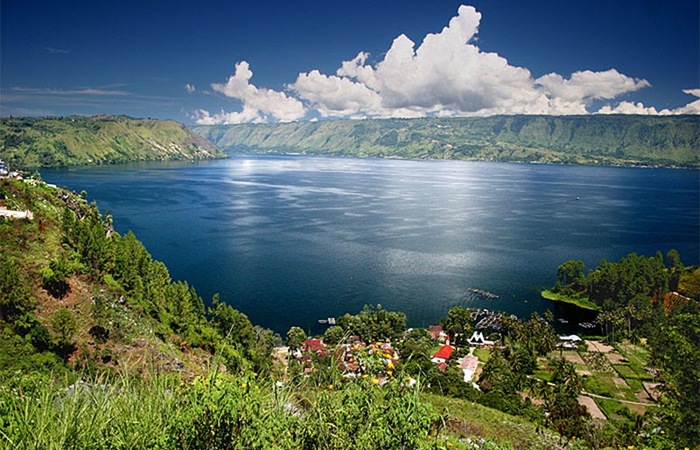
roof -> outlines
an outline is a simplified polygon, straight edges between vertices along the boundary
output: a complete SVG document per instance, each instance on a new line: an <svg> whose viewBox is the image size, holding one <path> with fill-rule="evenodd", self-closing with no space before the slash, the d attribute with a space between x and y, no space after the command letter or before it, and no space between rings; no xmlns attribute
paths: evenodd
<svg viewBox="0 0 700 450"><path fill-rule="evenodd" d="M563 341L573 341L575 342L582 341L582 340L579 336L575 335L570 335L568 336L560 336L560 338L559 339Z"/></svg>
<svg viewBox="0 0 700 450"><path fill-rule="evenodd" d="M302 348L307 351L320 352L326 350L326 347L320 339L306 339L302 344Z"/></svg>
<svg viewBox="0 0 700 450"><path fill-rule="evenodd" d="M454 348L448 345L444 345L439 349L433 357L434 358L449 359L454 350Z"/></svg>
<svg viewBox="0 0 700 450"><path fill-rule="evenodd" d="M475 371L477 367L479 361L477 357L472 355L465 355L460 361L460 368L463 370L470 370Z"/></svg>

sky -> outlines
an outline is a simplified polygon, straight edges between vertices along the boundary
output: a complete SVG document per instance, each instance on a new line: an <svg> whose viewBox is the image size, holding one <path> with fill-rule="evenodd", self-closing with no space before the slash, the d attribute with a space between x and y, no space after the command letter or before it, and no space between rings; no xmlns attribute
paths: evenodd
<svg viewBox="0 0 700 450"><path fill-rule="evenodd" d="M2 0L0 4L0 116L52 116L114 114L175 120L188 124L205 124L375 118L481 116L497 114L700 114L700 3L696 0L597 0L577 1L547 0L495 0L453 1L449 0L257 1L153 1Z"/></svg>

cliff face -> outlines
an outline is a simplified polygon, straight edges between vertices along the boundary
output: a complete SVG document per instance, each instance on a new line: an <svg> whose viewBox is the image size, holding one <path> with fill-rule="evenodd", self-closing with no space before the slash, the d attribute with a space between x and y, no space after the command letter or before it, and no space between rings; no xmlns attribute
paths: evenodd
<svg viewBox="0 0 700 450"><path fill-rule="evenodd" d="M224 153L214 145L177 122L146 119L134 119L122 116L106 116L84 117L75 116L64 118L0 118L0 157L12 167L52 167L76 165L123 163L135 161L180 160L226 157Z"/></svg>
<svg viewBox="0 0 700 450"><path fill-rule="evenodd" d="M641 165L700 167L700 116L640 116L618 115L556 116L528 116L518 115L471 118L441 118L308 122L276 124L249 124L192 127L193 131L230 153L296 153L322 155L478 160L556 163Z"/></svg>

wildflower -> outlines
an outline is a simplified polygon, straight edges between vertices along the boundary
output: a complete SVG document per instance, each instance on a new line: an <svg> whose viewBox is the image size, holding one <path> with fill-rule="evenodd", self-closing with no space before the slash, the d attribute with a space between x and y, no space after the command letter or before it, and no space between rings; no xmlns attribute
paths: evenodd
<svg viewBox="0 0 700 450"><path fill-rule="evenodd" d="M334 389L334 385L333 384L329 384L328 387L329 390L333 390Z"/></svg>
<svg viewBox="0 0 700 450"><path fill-rule="evenodd" d="M371 384L375 384L375 385L379 383L379 380L376 378L372 378L371 382L373 383Z"/></svg>
<svg viewBox="0 0 700 450"><path fill-rule="evenodd" d="M362 377L363 379L367 379L369 375L367 374L363 374Z"/></svg>

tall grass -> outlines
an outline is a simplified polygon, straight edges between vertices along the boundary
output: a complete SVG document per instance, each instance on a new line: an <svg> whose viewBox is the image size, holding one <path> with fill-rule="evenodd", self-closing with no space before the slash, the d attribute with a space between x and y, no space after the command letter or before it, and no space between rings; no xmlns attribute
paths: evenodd
<svg viewBox="0 0 700 450"><path fill-rule="evenodd" d="M361 379L304 390L298 385L276 382L268 378L259 379L251 372L233 375L214 372L188 382L160 375L138 378L124 375L110 380L98 379L63 386L45 383L28 390L6 387L0 388L0 448L35 449L134 449L144 448L165 449L177 448L186 449L413 449L436 448L445 441L439 435L441 419L432 407L421 401L419 389L405 387L399 379L382 386Z"/></svg>
<svg viewBox="0 0 700 450"><path fill-rule="evenodd" d="M97 379L61 387L46 383L28 392L16 389L0 388L0 447L23 449L95 449L118 448L152 448L167 426L175 405L170 383L166 377L155 377L147 379L122 376L109 382Z"/></svg>

